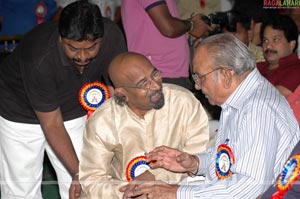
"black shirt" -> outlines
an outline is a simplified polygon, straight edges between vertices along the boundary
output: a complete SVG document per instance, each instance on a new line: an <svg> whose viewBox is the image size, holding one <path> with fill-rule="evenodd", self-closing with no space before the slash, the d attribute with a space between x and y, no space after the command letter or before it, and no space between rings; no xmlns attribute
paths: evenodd
<svg viewBox="0 0 300 199"><path fill-rule="evenodd" d="M125 40L123 34L116 24L107 19L104 19L104 34L101 43L100 50L96 58L84 68L83 74L80 74L77 68L69 61L64 52L59 41L58 22L49 22L38 26L26 35L18 46L0 65L0 115L6 119L15 122L35 124L39 123L34 111L45 112L53 111L59 107L62 113L64 121L70 120L84 115L87 113L81 106L78 99L78 93L81 87L87 82L100 81L108 81L108 67L113 58L120 53L127 50Z"/></svg>

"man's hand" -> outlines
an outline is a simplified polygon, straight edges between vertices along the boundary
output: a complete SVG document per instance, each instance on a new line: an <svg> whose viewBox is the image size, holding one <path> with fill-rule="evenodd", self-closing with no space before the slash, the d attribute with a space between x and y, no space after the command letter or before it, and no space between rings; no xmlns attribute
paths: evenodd
<svg viewBox="0 0 300 199"><path fill-rule="evenodd" d="M79 181L78 177L79 178L78 174L75 174L72 180L71 187L70 185L69 191L69 195L70 199L75 199L80 197L82 189L81 190L81 186L79 182Z"/></svg>
<svg viewBox="0 0 300 199"><path fill-rule="evenodd" d="M146 196L147 199L153 198L158 199L176 199L176 193L179 187L179 185L172 185L159 181L155 181L154 183L152 182L145 182L136 186L134 190L126 195L124 195L126 199L127 198L134 198L141 195L144 196Z"/></svg>
<svg viewBox="0 0 300 199"><path fill-rule="evenodd" d="M211 31L213 30L212 27L205 23L202 19L203 14L195 14L191 19L193 22L194 27L193 28L189 33L191 35L195 38L197 39L204 38L208 36L210 32Z"/></svg>
<svg viewBox="0 0 300 199"><path fill-rule="evenodd" d="M124 186L119 189L120 192L124 192L123 199L124 197L124 199L128 197L128 195L132 195L134 190L137 186L138 185L144 182L153 182L155 181L155 177L151 172L147 171L145 171L145 172L133 179L129 184ZM144 198L146 197L141 194L140 196L136 196L135 198Z"/></svg>
<svg viewBox="0 0 300 199"><path fill-rule="evenodd" d="M198 163L194 156L184 152L182 152L176 149L164 146L162 146L156 148L152 151L147 154L147 161L151 163L150 164L152 168L164 168L171 171L176 172L182 172L180 173L187 172L193 172L197 170L198 168Z"/></svg>

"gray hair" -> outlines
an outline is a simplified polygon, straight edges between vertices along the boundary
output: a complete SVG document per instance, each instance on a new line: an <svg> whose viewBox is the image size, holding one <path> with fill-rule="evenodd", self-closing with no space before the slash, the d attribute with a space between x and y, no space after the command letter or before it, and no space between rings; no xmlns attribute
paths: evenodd
<svg viewBox="0 0 300 199"><path fill-rule="evenodd" d="M203 40L199 45L199 47L205 45L212 60L214 60L214 64L215 68L223 67L225 66L233 69L236 75L240 75L246 72L255 68L256 66L256 62L251 52L249 51L247 46L231 34L227 33L223 33L211 36Z"/></svg>
<svg viewBox="0 0 300 199"><path fill-rule="evenodd" d="M126 97L125 96L118 93L116 93L114 97L113 97L116 103L117 104L121 106L123 106L127 104L126 99Z"/></svg>

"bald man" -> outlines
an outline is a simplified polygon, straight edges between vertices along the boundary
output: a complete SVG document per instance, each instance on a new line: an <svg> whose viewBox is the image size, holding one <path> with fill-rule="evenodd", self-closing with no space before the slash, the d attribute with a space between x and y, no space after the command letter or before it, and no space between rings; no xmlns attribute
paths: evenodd
<svg viewBox="0 0 300 199"><path fill-rule="evenodd" d="M120 187L130 182L132 183L123 192L129 191L135 187L134 182L139 181L145 181L160 180L171 183L177 183L184 177L183 174L175 173L162 169L151 170L149 165L145 160L145 153L152 150L157 146L164 145L182 150L189 153L195 154L205 150L209 137L208 124L208 119L205 111L200 103L191 92L179 86L168 84L162 84L162 80L161 73L142 55L128 52L119 55L111 63L109 69L109 75L115 87L115 96L100 106L88 120L84 134L84 144L81 159L79 176L84 191L89 198L122 198L123 193L119 191Z"/></svg>

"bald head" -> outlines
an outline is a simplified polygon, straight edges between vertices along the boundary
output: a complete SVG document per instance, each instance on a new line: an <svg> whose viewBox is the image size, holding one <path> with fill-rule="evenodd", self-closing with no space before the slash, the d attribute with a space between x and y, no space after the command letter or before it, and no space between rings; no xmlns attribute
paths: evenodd
<svg viewBox="0 0 300 199"><path fill-rule="evenodd" d="M154 67L146 57L137 53L129 52L124 53L120 54L114 58L109 67L109 75L114 85L115 89L115 93L114 97L115 101L118 105L122 106L126 104L132 111L142 118L149 110L154 109L159 109L163 107L164 103L164 96L162 90L162 80L160 72L154 68Z"/></svg>
<svg viewBox="0 0 300 199"><path fill-rule="evenodd" d="M120 54L114 58L110 65L108 70L110 78L112 81L115 87L120 87L118 86L126 85L131 83L135 80L135 76L142 73L146 70L149 70L149 68L154 68L152 65L146 57L140 54L132 52L126 52Z"/></svg>

